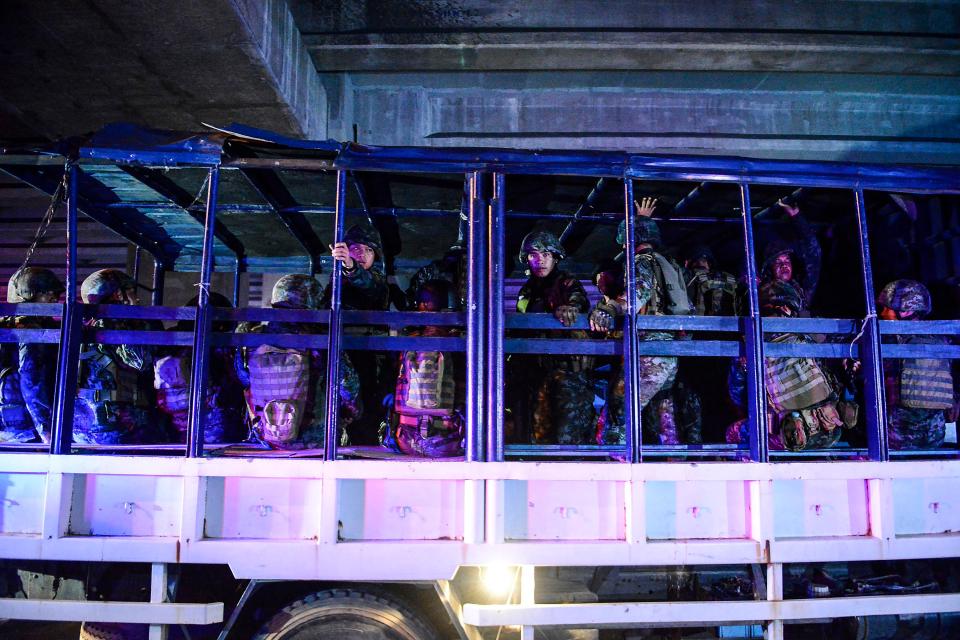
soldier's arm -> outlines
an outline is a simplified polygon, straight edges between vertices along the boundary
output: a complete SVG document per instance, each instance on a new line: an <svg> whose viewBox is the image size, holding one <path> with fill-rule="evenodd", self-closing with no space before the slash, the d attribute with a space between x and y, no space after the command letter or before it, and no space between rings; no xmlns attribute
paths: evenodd
<svg viewBox="0 0 960 640"><path fill-rule="evenodd" d="M53 389L55 383L56 349L49 344L19 344L19 365L21 393L27 408L39 433L44 436L44 441L48 440L47 436L51 430Z"/></svg>
<svg viewBox="0 0 960 640"><path fill-rule="evenodd" d="M795 250L802 262L804 271L798 278L805 293L807 306L811 302L818 284L822 265L822 250L813 228L797 207L784 207L788 214L788 218L792 227L795 238L794 242Z"/></svg>
<svg viewBox="0 0 960 640"><path fill-rule="evenodd" d="M634 294L637 313L643 315L646 311L647 306L654 296L657 282L656 283L655 258L650 254L639 254L635 263L636 286Z"/></svg>
<svg viewBox="0 0 960 640"><path fill-rule="evenodd" d="M369 306L375 309L383 308L388 299L388 287L385 275L376 268L367 270L357 267L351 271L343 270L344 283L359 292L367 301Z"/></svg>

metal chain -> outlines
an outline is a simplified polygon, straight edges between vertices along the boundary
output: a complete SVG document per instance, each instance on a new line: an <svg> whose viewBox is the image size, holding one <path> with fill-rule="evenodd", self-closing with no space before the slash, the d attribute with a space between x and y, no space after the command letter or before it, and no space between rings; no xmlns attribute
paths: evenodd
<svg viewBox="0 0 960 640"><path fill-rule="evenodd" d="M21 270L26 267L39 245L43 240L59 205L64 201L69 173L69 162L64 166L64 174L62 179L53 193L50 203L41 221L31 245L27 251L24 259L20 267Z"/></svg>

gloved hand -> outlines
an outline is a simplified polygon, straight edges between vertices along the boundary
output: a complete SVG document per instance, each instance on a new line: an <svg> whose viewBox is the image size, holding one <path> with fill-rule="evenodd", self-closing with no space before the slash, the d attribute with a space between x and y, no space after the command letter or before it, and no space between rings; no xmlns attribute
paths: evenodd
<svg viewBox="0 0 960 640"><path fill-rule="evenodd" d="M574 306L570 305L561 305L556 308L554 312L554 317L565 326L572 326L576 321L578 313L578 309Z"/></svg>
<svg viewBox="0 0 960 640"><path fill-rule="evenodd" d="M591 330L603 333L607 333L613 330L617 309L612 305L604 303L598 303L590 312L588 318Z"/></svg>

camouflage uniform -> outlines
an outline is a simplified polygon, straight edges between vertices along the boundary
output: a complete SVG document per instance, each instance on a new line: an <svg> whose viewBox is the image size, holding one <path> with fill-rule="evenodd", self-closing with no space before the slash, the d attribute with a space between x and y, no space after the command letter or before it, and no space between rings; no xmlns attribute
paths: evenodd
<svg viewBox="0 0 960 640"><path fill-rule="evenodd" d="M362 445L378 444L381 415L377 410L384 398L393 393L396 371L393 366L395 359L385 352L366 350L355 350L347 352L357 372L363 372L360 378L360 394L365 410L362 417L350 426L350 443ZM354 225L345 233L344 240L348 245L363 244L373 249L376 254L376 261L368 271L356 264L352 270L342 269L341 307L346 310L359 310L382 311L389 309L389 287L384 273L382 244L378 232L371 227L364 225ZM386 329L380 326L362 325L344 326L344 334L364 336L387 335ZM324 293L324 306L329 307L332 291L329 284Z"/></svg>
<svg viewBox="0 0 960 640"><path fill-rule="evenodd" d="M646 414L651 420L642 420L644 440L653 444L678 444L679 435L674 418L673 398L668 394L657 395L673 386L678 368L678 358L669 356L640 356L637 379L642 407L646 409L656 399L651 413ZM659 267L655 253L662 243L659 229L655 221L648 218L638 218L636 243L646 243L652 245L637 252L634 256L636 287L632 294L638 315L663 315L666 304L666 293L658 273ZM624 444L626 427L624 409L625 387L621 360L621 365L612 378L607 394L607 401L598 422L597 439L598 444ZM675 340L674 334L669 331L637 331L639 341L654 341ZM602 314L612 319L626 304L621 299L620 308L601 302L590 314ZM625 237L625 225L622 221L616 239L622 245Z"/></svg>
<svg viewBox="0 0 960 640"><path fill-rule="evenodd" d="M790 255L793 266L793 277L790 283L800 292L802 303L798 315L807 316L813 298L819 281L822 262L822 249L812 227L801 213L788 219L791 226L790 232L791 238L781 238L770 242L765 247L764 258L759 277L761 285L775 279L773 264L777 257L786 254Z"/></svg>
<svg viewBox="0 0 960 640"><path fill-rule="evenodd" d="M449 283L447 308L460 311L466 307L467 278L463 276L466 272L466 259L467 253L465 247L454 245L446 253L442 259L436 260L421 268L414 274L406 291L407 306L412 309L416 307L417 294L426 282L440 280Z"/></svg>
<svg viewBox="0 0 960 640"><path fill-rule="evenodd" d="M210 444L239 441L245 437L243 422L243 390L236 375L234 349L229 347L211 347L209 353L207 395L204 429L204 443ZM158 409L168 417L179 442L184 443L187 436L189 413L190 380L192 361L192 349L187 346L169 349L166 354L158 356L154 366L154 384L157 396ZM230 301L220 294L210 293L209 303L213 306L223 308L232 308ZM225 333L234 331L231 322L214 322L212 329L216 332ZM180 321L174 330L182 332L192 332L195 327L193 321ZM195 297L186 305L196 307L199 299Z"/></svg>
<svg viewBox="0 0 960 640"><path fill-rule="evenodd" d="M512 368L514 381L526 380L529 386L526 393L533 393L532 430L531 438L533 443L589 444L595 425L595 417L593 407L593 387L588 376L594 362L591 357L580 355L537 356L534 363L527 360ZM587 295L579 280L555 266L546 277L531 276L520 289L517 302L517 311L521 313L556 313L559 307L573 307L579 313L585 313L590 309ZM527 255L534 251L548 251L554 254L559 262L565 255L556 237L547 232L532 232L523 240L520 257L522 263L527 264ZM568 331L556 330L536 333L538 337L582 340L588 338L588 332L580 330Z"/></svg>
<svg viewBox="0 0 960 640"><path fill-rule="evenodd" d="M0 375L5 379L0 384L0 395L5 396L2 401L4 408L4 432L8 427L7 422L23 410L16 410L11 413L6 409L12 405L23 406L29 414L19 427L13 426L13 441L35 441L38 436L48 443L51 429L53 398L58 348L56 344L19 343L16 355L10 353L6 357L10 359L1 366L6 370L9 366L9 373ZM6 298L9 303L21 303L34 302L43 294L51 294L58 297L66 290L59 279L48 269L33 267L26 267L19 270L11 277ZM28 329L56 329L59 325L55 319L43 317L18 317L9 319L9 328ZM0 345L0 351L12 351L11 345Z"/></svg>
<svg viewBox="0 0 960 640"><path fill-rule="evenodd" d="M94 444L139 444L162 443L170 441L166 417L154 411L156 402L153 384L153 349L144 345L84 344L81 349L78 382L78 397L74 425L74 440L79 443ZM135 289L136 283L124 272L114 269L103 269L90 275L82 284L81 296L85 304L109 304L111 296L116 292ZM96 319L88 322L87 326L94 329L115 330L162 330L162 325L156 321Z"/></svg>
<svg viewBox="0 0 960 640"><path fill-rule="evenodd" d="M21 380L18 368L16 347L15 343L2 343L0 347L0 442L36 442L38 438L38 431L28 409L21 390ZM19 318L5 317L0 319L0 329L12 329L33 328L19 322Z"/></svg>
<svg viewBox="0 0 960 640"><path fill-rule="evenodd" d="M955 383L950 374L950 362L945 360L885 358L883 362L887 409L888 441L890 449L927 449L942 447L945 437L945 411L954 404L956 395ZM929 292L923 284L912 280L897 280L887 284L878 296L878 307L891 309L898 313L913 312L911 319L920 320L933 308ZM944 337L916 335L895 335L883 340L903 344L946 344ZM925 390L926 394L904 393L904 373L913 379L914 392L918 386Z"/></svg>
<svg viewBox="0 0 960 640"><path fill-rule="evenodd" d="M767 358L764 370L768 427L770 433L768 441L770 450L790 450L794 451L830 448L840 439L843 427L854 427L856 419L855 408L851 414L840 405L840 386L825 363L818 359L806 357L785 357L781 358ZM758 298L766 316L784 315L782 308L789 311L788 317L798 315L805 304L801 290L791 282L781 281L773 278L761 287ZM742 408L746 408L746 365L740 361L734 361L729 374L728 385L732 401ZM729 426L726 435L727 442L734 444L746 443L749 437L747 419L740 419ZM769 339L772 343L807 344L815 342L812 337L804 334L775 334Z"/></svg>
<svg viewBox="0 0 960 640"><path fill-rule="evenodd" d="M324 441L325 429L326 371L326 352L322 349L295 349L297 353L306 354L308 377L306 384L305 398L299 398L303 403L302 415L293 438L285 442L270 442L274 447L294 449L322 447ZM244 346L238 352L236 362L239 381L246 391L248 417L254 436L260 439L271 439L265 432L263 413L265 407L256 401L252 392L254 385L273 386L278 399L290 399L291 391L289 381L269 371L259 374L255 368L251 370L251 360L258 349ZM293 274L285 276L276 282L272 293L271 307L281 309L316 309L319 305L319 283L310 275ZM363 410L360 401L360 383L349 357L343 354L340 363L340 383L339 421L342 429L359 418ZM320 335L321 331L318 324L277 321L264 322L243 322L237 327L236 333ZM341 433L341 443L346 443ZM265 379L257 379L260 374Z"/></svg>

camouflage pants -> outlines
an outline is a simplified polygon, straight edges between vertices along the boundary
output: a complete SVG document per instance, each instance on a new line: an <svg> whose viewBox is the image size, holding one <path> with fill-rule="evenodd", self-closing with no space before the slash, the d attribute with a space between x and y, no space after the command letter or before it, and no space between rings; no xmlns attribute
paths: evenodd
<svg viewBox="0 0 960 640"><path fill-rule="evenodd" d="M155 444L169 442L166 417L149 409L124 402L100 401L88 401L81 398L76 405L74 424L74 442L82 444Z"/></svg>
<svg viewBox="0 0 960 640"><path fill-rule="evenodd" d="M929 449L942 447L945 436L945 419L943 410L909 408L900 406L892 406L888 412L888 440L890 449Z"/></svg>
<svg viewBox="0 0 960 640"><path fill-rule="evenodd" d="M624 408L625 386L622 368L613 379L607 394L607 401L599 419L597 431L597 444L626 444L625 432L626 428ZM679 362L676 357L654 356L640 356L639 361L639 386L641 407L645 408L660 391L671 388L675 380ZM656 413L662 415L662 410L668 407L659 407ZM672 431L676 433L675 426Z"/></svg>
<svg viewBox="0 0 960 640"><path fill-rule="evenodd" d="M217 406L216 392L208 394L204 426L204 444L215 444L243 440L246 436L243 424L243 415L238 408ZM167 416L180 443L186 443L189 418L189 389L183 388L157 389L158 410Z"/></svg>
<svg viewBox="0 0 960 640"><path fill-rule="evenodd" d="M532 423L532 441L536 444L590 444L595 422L595 416L593 406L593 387L584 371L554 370L547 373L536 391Z"/></svg>
<svg viewBox="0 0 960 640"><path fill-rule="evenodd" d="M642 420L643 440L644 444L700 444L702 440L702 421L700 397L688 386L677 380L672 387L661 390L643 409Z"/></svg>

